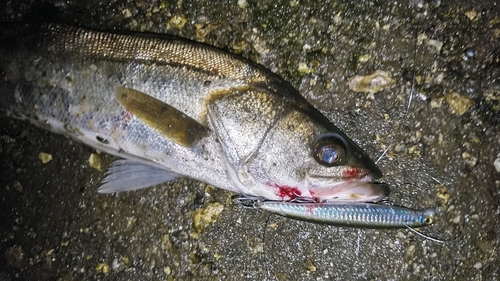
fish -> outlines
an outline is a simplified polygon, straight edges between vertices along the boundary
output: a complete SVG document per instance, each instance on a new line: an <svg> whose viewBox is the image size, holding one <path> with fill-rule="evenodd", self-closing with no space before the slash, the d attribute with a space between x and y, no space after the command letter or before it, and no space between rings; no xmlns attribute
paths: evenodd
<svg viewBox="0 0 500 281"><path fill-rule="evenodd" d="M100 151L119 157L110 167L98 191L104 193L130 191L157 185L183 177L188 177L245 196L275 201L304 200L318 202L378 202L387 196L388 186L377 181L383 174L367 153L308 102L292 85L264 67L241 57L208 45L164 34L105 31L54 23L2 23L0 27L0 115L27 120L36 125L78 141Z"/></svg>

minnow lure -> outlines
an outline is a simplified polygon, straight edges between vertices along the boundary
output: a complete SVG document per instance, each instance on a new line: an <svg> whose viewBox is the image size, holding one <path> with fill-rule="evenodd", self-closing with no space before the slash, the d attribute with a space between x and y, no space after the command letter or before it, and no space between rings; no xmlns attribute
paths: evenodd
<svg viewBox="0 0 500 281"><path fill-rule="evenodd" d="M415 210L407 208L387 205L382 205L371 203L349 203L341 202L313 203L280 202L274 201L257 201L252 205L266 211L288 217L311 222L333 225L348 226L356 227L391 228L418 227L432 224L435 216L435 209L430 208L421 210Z"/></svg>

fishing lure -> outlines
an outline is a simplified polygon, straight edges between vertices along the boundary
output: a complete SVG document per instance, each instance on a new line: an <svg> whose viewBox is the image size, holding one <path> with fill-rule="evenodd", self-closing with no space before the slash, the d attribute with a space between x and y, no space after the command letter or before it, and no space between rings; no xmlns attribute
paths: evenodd
<svg viewBox="0 0 500 281"><path fill-rule="evenodd" d="M287 217L313 222L334 225L358 227L404 228L405 227L418 227L432 224L435 216L435 210L431 208L420 210L415 210L407 208L387 205L382 205L371 203L351 203L339 202L317 203L302 203L290 202L268 201L255 201L253 206L260 209Z"/></svg>

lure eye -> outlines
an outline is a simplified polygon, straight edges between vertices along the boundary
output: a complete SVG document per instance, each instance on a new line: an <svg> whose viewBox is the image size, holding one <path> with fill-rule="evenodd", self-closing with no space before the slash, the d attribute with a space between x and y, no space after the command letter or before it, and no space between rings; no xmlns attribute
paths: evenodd
<svg viewBox="0 0 500 281"><path fill-rule="evenodd" d="M423 211L422 218L423 224L428 225L432 224L434 221L435 214L435 210L433 209L427 209Z"/></svg>
<svg viewBox="0 0 500 281"><path fill-rule="evenodd" d="M338 135L326 135L321 137L317 142L314 149L314 157L317 162L322 165L331 167L343 164L346 154L345 145Z"/></svg>

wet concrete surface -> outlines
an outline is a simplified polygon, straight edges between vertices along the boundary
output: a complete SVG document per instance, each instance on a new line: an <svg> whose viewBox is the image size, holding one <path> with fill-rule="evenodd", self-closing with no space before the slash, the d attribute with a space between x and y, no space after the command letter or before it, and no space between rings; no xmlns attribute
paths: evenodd
<svg viewBox="0 0 500 281"><path fill-rule="evenodd" d="M438 1L412 1L408 4L380 1L368 1L307 3L300 1L181 1L175 2L157 1L47 1L58 10L58 17L89 27L167 33L205 42L231 51L264 65L294 84L306 98L376 159L389 147L388 154L378 162L392 191L389 199L392 203L413 208L435 207L439 211L435 224L419 230L426 235L444 240L441 244L422 237L408 230L362 229L319 225L288 219L235 205L231 201L232 194L194 181L183 180L135 192L107 195L98 194L96 190L113 157L100 154L102 171L89 167L87 160L95 151L81 144L32 126L25 122L0 117L0 239L0 280L456 280L500 280L499 258L500 200L500 9L495 1L471 1L449 4ZM387 70L396 81L393 87L371 95L349 91L348 83L353 76L371 74L376 70ZM13 21L44 11L30 1L8 1L0 7L1 21ZM196 211L208 208L217 202L225 207L216 221L200 230L192 226ZM39 159L39 152L51 154L53 159L44 165ZM453 101L473 101L474 105L464 108ZM410 95L413 101L407 110Z"/></svg>

